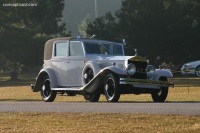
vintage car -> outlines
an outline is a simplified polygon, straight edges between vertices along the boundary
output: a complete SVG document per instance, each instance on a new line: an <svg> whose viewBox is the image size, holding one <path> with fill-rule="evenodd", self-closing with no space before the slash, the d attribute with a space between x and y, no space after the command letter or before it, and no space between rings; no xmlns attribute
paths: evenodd
<svg viewBox="0 0 200 133"><path fill-rule="evenodd" d="M186 63L181 67L181 71L182 75L194 75L198 77L200 77L200 60L196 61L194 61L192 62Z"/></svg>
<svg viewBox="0 0 200 133"><path fill-rule="evenodd" d="M88 38L69 38L65 37L63 38L58 38L52 39L46 42L44 50L44 62L42 70L39 73L36 79L36 83L31 85L32 91L35 92L40 92L43 100L46 102L52 102L56 97L57 93L65 93L71 96L75 96L76 94L80 94L84 96L85 100L91 102L97 102L101 94L105 95L108 102L117 102L119 99L121 94L151 94L152 98L154 102L164 102L168 94L168 87L173 87L173 83L168 82L168 78L174 77L170 71L162 69L155 69L155 67L151 65L148 65L148 61L142 57L137 55L131 56L125 56L124 49L124 41L118 42L114 42L94 39Z"/></svg>

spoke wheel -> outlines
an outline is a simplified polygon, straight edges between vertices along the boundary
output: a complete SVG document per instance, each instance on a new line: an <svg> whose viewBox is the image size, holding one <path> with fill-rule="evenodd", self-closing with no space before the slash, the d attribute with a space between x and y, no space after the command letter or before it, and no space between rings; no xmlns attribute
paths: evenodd
<svg viewBox="0 0 200 133"><path fill-rule="evenodd" d="M93 72L92 68L88 68L88 70L86 70L86 72L84 74L85 83L87 84L88 83L92 80L94 76L94 72Z"/></svg>
<svg viewBox="0 0 200 133"><path fill-rule="evenodd" d="M117 79L119 78L116 77L111 73L107 75L105 80L104 87L104 93L106 98L108 102L117 102L119 100L120 96L119 87L118 81Z"/></svg>
<svg viewBox="0 0 200 133"><path fill-rule="evenodd" d="M56 97L56 91L52 91L51 89L50 80L48 76L46 76L43 81L43 85L41 90L41 94L42 98L45 102L50 102L54 101L54 100Z"/></svg>

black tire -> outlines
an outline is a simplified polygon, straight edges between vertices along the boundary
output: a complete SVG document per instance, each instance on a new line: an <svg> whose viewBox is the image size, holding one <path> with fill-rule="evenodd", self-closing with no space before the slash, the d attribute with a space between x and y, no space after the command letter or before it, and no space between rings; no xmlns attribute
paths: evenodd
<svg viewBox="0 0 200 133"><path fill-rule="evenodd" d="M50 83L51 85L50 81L49 76L47 76L43 79L43 83L41 91L41 95L42 99L46 102L51 102L55 100L57 92L52 90L51 91L51 87Z"/></svg>
<svg viewBox="0 0 200 133"><path fill-rule="evenodd" d="M161 87L161 89L159 90L157 90L153 92L152 93L151 95L154 102L164 102L166 100L168 93L168 87ZM163 77L164 78L160 78L160 81L167 81L167 78Z"/></svg>
<svg viewBox="0 0 200 133"><path fill-rule="evenodd" d="M107 75L105 79L104 86L104 93L106 98L108 102L118 102L118 101L120 97L120 89L118 81L118 77L111 73L107 74Z"/></svg>
<svg viewBox="0 0 200 133"><path fill-rule="evenodd" d="M67 96L76 96L76 93L72 92L66 92L67 94Z"/></svg>
<svg viewBox="0 0 200 133"><path fill-rule="evenodd" d="M83 74L84 85L90 82L94 77L94 72L92 68L90 67L86 69Z"/></svg>
<svg viewBox="0 0 200 133"><path fill-rule="evenodd" d="M195 75L198 77L200 77L200 65L196 67L195 71Z"/></svg>
<svg viewBox="0 0 200 133"><path fill-rule="evenodd" d="M85 85L91 81L94 77L100 70L97 68L98 66L96 63L92 62L88 62L84 67L82 73L82 84Z"/></svg>
<svg viewBox="0 0 200 133"><path fill-rule="evenodd" d="M98 102L100 97L100 93L96 93L91 95L87 94L89 95L84 95L85 101L88 102Z"/></svg>
<svg viewBox="0 0 200 133"><path fill-rule="evenodd" d="M83 85L85 85L91 81L94 77L96 73L95 72L93 67L92 64L88 64L84 67L82 75L83 79L82 82L83 80ZM98 101L100 97L100 93L98 92L97 92L93 94L88 94L84 95L85 101L88 102L98 102Z"/></svg>

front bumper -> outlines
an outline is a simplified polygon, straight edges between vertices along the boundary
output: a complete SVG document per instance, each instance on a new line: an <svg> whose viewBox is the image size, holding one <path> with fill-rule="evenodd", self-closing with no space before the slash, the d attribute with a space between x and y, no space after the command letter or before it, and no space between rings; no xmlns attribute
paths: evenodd
<svg viewBox="0 0 200 133"><path fill-rule="evenodd" d="M174 87L174 83L173 82L163 81L158 81L145 79L141 79L125 78L120 78L120 80L119 84L122 85L126 84L129 85L127 84L134 86L132 87L140 88L144 88L149 89L147 88L152 89L160 89L162 87Z"/></svg>

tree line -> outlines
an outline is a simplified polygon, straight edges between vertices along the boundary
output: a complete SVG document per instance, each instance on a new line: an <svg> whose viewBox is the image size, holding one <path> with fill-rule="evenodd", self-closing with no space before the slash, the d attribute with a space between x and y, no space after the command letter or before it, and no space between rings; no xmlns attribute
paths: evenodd
<svg viewBox="0 0 200 133"><path fill-rule="evenodd" d="M108 12L104 16L96 18L93 22L86 18L80 24L81 32L87 36L95 34L99 39L110 40L115 40L121 38L126 39L125 53L128 55L134 55L134 49L138 49L138 55L145 56L150 60L150 64L154 64L156 57L160 57L163 62L172 62L175 64L185 63L186 61L199 60L199 53L198 49L200 40L200 0L123 0L121 9L117 11L113 14ZM71 36L71 32L67 32L67 26L62 22L64 5L64 0L50 0L46 1L36 0L31 0L31 3L37 3L37 6L29 7L8 7L2 6L4 2L8 4L7 0L1 0L0 5L0 72L11 72L14 79L17 73L22 70L31 71L31 68L37 66L42 66L43 62L43 51L44 43L50 38L62 36ZM30 3L30 0L10 0L9 3Z"/></svg>
<svg viewBox="0 0 200 133"><path fill-rule="evenodd" d="M87 26L87 30L86 31L88 35L95 34L101 39L105 39L114 40L117 38L124 38L127 40L126 53L130 55L134 55L134 49L138 49L138 54L146 57L150 59L151 64L154 64L156 58L160 57L162 61L168 63L173 62L175 65L184 63L188 61L199 60L199 52L198 48L200 44L200 1L198 0L123 0L121 9L115 12L115 14L107 13L106 15L96 19L94 22L90 22Z"/></svg>
<svg viewBox="0 0 200 133"><path fill-rule="evenodd" d="M43 0L8 0L10 1L5 0L1 0L0 5L0 64L0 72L7 72L11 73L11 79L17 79L17 73L22 70L33 71L30 69L34 66L42 66L43 60L43 51L44 43L50 38L60 36L67 36L69 33L66 32L66 27L64 23L62 23L62 12L64 8L64 0L47 0L49 1ZM34 3L38 6L15 6L17 7L11 6L4 6L6 2L11 4L16 3Z"/></svg>

